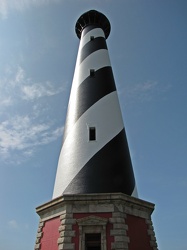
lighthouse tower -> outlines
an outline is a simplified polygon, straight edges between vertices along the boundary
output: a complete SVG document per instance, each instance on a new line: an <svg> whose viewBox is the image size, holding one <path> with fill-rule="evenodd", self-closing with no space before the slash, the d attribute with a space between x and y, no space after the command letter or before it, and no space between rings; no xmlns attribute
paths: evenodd
<svg viewBox="0 0 187 250"><path fill-rule="evenodd" d="M151 220L151 214L154 209L154 204L138 199L137 190L125 131L108 51L106 41L110 33L110 23L106 16L94 9L83 14L76 23L75 30L80 42L72 86L69 101L62 145L56 176L52 201L43 204L36 209L40 219L35 249L44 250L72 249L77 250L120 250L124 249L135 250L148 250L157 249L156 241Z"/></svg>
<svg viewBox="0 0 187 250"><path fill-rule="evenodd" d="M110 31L110 24L107 18L101 13L94 11L89 11L81 16L76 23L76 31L77 35L80 39L80 43L68 108L64 134L64 138L57 171L53 197L53 199L63 194L71 194L104 193L121 192L133 196L137 196L135 181L124 127L116 89L106 43L106 39L109 35Z"/></svg>

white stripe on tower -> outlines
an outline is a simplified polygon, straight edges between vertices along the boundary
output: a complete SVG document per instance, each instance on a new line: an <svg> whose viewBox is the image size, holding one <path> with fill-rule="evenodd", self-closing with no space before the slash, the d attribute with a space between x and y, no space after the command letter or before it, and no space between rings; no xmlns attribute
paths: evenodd
<svg viewBox="0 0 187 250"><path fill-rule="evenodd" d="M77 34L81 39L77 59L72 87L68 108L62 147L59 160L54 189L53 199L63 194L92 193L99 193L122 192L131 195L137 196L133 171L121 113L117 94L113 76L105 38L109 35L110 29L110 25L108 19L101 13L94 11L90 11L81 16L76 25L76 29L79 27L79 21L84 19L85 28L81 26L81 31L76 30Z"/></svg>

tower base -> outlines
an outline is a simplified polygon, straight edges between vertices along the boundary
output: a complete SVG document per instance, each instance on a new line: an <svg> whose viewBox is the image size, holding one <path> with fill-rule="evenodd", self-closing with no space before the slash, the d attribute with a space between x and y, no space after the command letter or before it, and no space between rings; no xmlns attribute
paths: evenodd
<svg viewBox="0 0 187 250"><path fill-rule="evenodd" d="M101 194L63 195L55 199L36 208L36 211L40 217L39 226L35 246L35 250L115 250L158 250L151 218L151 215L154 209L154 204L121 193Z"/></svg>

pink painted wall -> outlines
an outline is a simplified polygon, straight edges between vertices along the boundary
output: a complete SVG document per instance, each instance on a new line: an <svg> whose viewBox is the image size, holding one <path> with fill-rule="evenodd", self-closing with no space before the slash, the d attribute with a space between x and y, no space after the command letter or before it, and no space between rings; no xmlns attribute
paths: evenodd
<svg viewBox="0 0 187 250"><path fill-rule="evenodd" d="M60 235L58 229L61 224L60 221L60 217L55 217L57 218L54 218L45 222L43 229L42 228L43 235L41 239L41 250L58 250L58 246L57 241Z"/></svg>
<svg viewBox="0 0 187 250"><path fill-rule="evenodd" d="M152 250L152 248L150 245L150 237L148 234L148 227L146 223L145 219L138 217L130 215L127 215L127 218L125 219L126 223L128 226L127 235L130 239L129 248L129 250Z"/></svg>

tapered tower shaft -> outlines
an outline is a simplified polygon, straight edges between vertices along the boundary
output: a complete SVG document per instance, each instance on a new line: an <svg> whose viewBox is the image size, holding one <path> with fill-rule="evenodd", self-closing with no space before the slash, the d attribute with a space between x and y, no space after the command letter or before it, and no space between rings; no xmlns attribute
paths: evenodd
<svg viewBox="0 0 187 250"><path fill-rule="evenodd" d="M137 196L135 181L132 165L119 103L107 47L106 40L110 32L110 24L107 18L102 14L96 11L89 11L82 15L78 20L76 24L76 31L77 35L80 39L80 43L71 91L68 108L64 132L62 148L59 159L54 189L53 199L63 194L109 193L121 192L133 196Z"/></svg>

